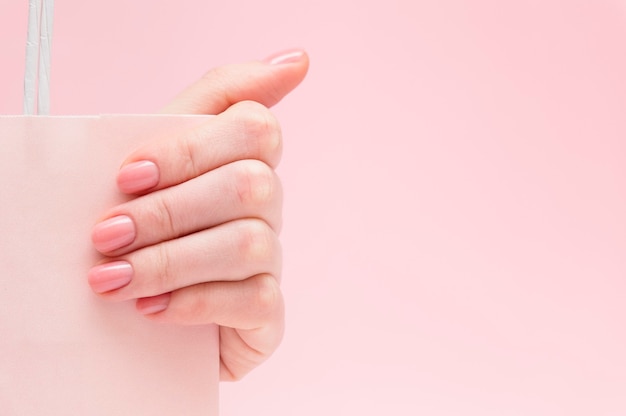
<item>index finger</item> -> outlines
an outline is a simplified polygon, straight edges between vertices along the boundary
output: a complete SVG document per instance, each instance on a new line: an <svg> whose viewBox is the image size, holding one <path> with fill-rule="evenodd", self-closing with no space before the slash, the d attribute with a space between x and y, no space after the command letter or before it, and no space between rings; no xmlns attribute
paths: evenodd
<svg viewBox="0 0 626 416"><path fill-rule="evenodd" d="M123 193L136 194L154 191L181 183L224 165L238 160L251 159L259 160L274 168L278 165L282 151L282 140L280 128L276 119L266 107L255 102L245 101L234 105L219 115L212 118L195 129L183 132L177 137L166 137L147 144L135 151L127 158L117 176L118 187Z"/></svg>

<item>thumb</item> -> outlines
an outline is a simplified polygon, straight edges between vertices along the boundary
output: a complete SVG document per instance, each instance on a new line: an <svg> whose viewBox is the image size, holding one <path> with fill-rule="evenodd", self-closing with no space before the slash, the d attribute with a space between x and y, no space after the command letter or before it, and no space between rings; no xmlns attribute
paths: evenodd
<svg viewBox="0 0 626 416"><path fill-rule="evenodd" d="M303 80L308 69L309 61L307 54L301 50L291 50L273 55L263 60L239 64L233 64L215 68L206 73L203 77L178 95L178 96L160 112L171 114L219 114L235 103L246 100L256 101L268 107L272 106L277 103Z"/></svg>

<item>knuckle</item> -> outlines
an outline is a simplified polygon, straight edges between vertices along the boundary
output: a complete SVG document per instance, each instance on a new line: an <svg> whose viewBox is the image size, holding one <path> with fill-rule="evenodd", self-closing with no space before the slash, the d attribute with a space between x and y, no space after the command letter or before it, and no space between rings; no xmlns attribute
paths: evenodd
<svg viewBox="0 0 626 416"><path fill-rule="evenodd" d="M206 71L202 77L202 81L206 82L212 85L216 82L220 82L220 80L229 79L230 76L228 68L224 66L216 66Z"/></svg>
<svg viewBox="0 0 626 416"><path fill-rule="evenodd" d="M176 226L176 222L174 218L174 211L170 202L167 198L161 196L157 198L159 210L161 212L160 219L160 229L166 230L168 236L174 237L177 236Z"/></svg>
<svg viewBox="0 0 626 416"><path fill-rule="evenodd" d="M186 322L192 323L196 323L205 321L212 316L212 311L211 304L203 291L195 291L193 295L188 298L188 302L186 303L184 308L180 309L181 319Z"/></svg>
<svg viewBox="0 0 626 416"><path fill-rule="evenodd" d="M172 286L172 282L175 280L174 273L172 266L172 260L171 255L165 243L162 243L155 246L152 262L153 262L154 272L154 278L148 280L150 294L156 294L161 293L163 288L168 288Z"/></svg>
<svg viewBox="0 0 626 416"><path fill-rule="evenodd" d="M176 236L179 219L176 218L176 213L175 204L164 193L156 192L138 199L125 203L123 212L130 212L132 217L137 221L143 245L154 243L161 240L165 237L169 238Z"/></svg>
<svg viewBox="0 0 626 416"><path fill-rule="evenodd" d="M242 232L239 233L240 237L239 249L243 259L246 263L260 264L271 263L275 256L275 236L272 230L264 221L258 220L248 220L243 228Z"/></svg>
<svg viewBox="0 0 626 416"><path fill-rule="evenodd" d="M272 276L268 274L262 274L264 275L259 275L254 278L255 290L255 308L258 316L265 316L272 315L282 304L282 296L280 288L276 279Z"/></svg>
<svg viewBox="0 0 626 416"><path fill-rule="evenodd" d="M254 160L250 160L239 163L235 181L238 198L240 203L245 206L254 209L261 208L268 205L275 199L278 189L278 182L275 174L269 166L262 162Z"/></svg>
<svg viewBox="0 0 626 416"><path fill-rule="evenodd" d="M280 158L282 151L282 134L279 122L272 112L267 107L255 102L250 101L242 103L244 129L247 143L252 154L265 161L272 166L276 166Z"/></svg>
<svg viewBox="0 0 626 416"><path fill-rule="evenodd" d="M189 178L196 176L202 172L200 164L196 158L198 153L195 145L204 141L203 132L199 129L194 129L187 132L187 136L184 138L179 138L175 149L176 166L182 177Z"/></svg>
<svg viewBox="0 0 626 416"><path fill-rule="evenodd" d="M174 210L171 202L161 194L154 194L153 199L155 204L151 204L150 217L153 225L152 229L158 230L162 233L165 232L168 236L173 237L177 235L177 230Z"/></svg>

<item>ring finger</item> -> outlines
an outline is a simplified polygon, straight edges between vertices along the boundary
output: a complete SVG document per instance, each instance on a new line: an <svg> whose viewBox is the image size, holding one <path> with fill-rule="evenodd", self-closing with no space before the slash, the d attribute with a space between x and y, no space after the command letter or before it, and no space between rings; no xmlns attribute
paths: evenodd
<svg viewBox="0 0 626 416"><path fill-rule="evenodd" d="M109 260L92 268L88 275L88 280L93 290L111 300L118 301L153 296L200 283L216 281L240 281L252 276L264 273L280 279L281 261L281 252L280 243L276 234L265 222L257 219L245 219L234 221L177 239L146 247L124 256Z"/></svg>

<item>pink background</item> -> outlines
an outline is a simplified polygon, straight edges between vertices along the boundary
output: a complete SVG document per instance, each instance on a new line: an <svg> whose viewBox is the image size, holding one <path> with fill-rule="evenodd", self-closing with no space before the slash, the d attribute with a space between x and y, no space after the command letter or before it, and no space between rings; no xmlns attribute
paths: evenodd
<svg viewBox="0 0 626 416"><path fill-rule="evenodd" d="M522 2L487 0L310 1L266 0L156 2L145 0L57 0L53 63L52 107L55 114L141 113L154 111L208 68L225 63L260 58L284 47L303 46L313 61L307 81L274 110L282 121L286 144L280 172L286 188L284 243L288 330L283 344L272 359L238 384L222 384L222 415L414 414L443 415L626 415L626 168L626 81L626 5L616 0L534 0ZM0 0L0 113L20 113L27 0Z"/></svg>

